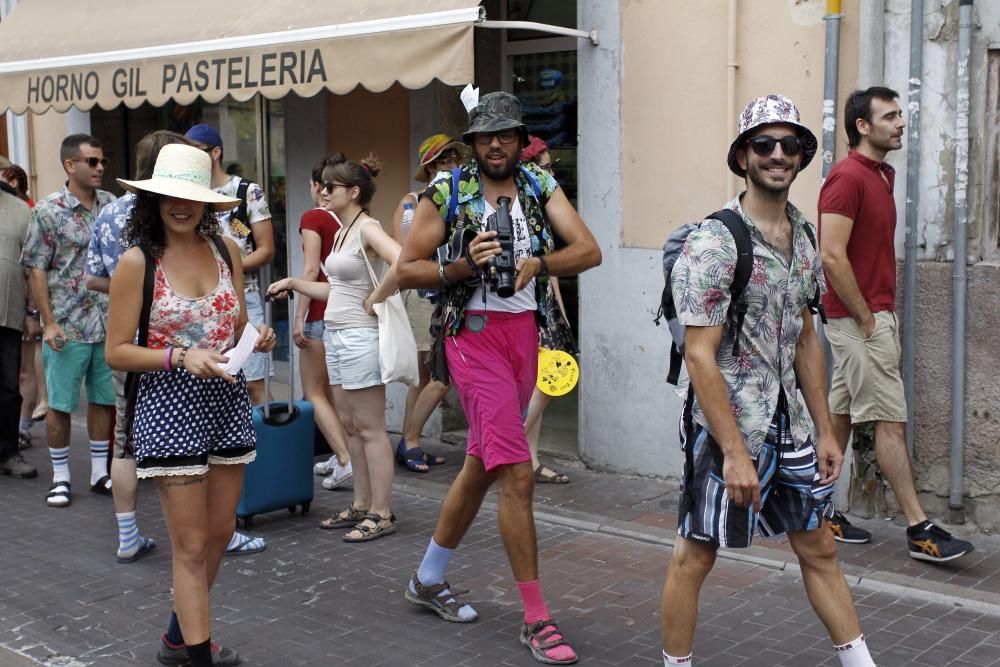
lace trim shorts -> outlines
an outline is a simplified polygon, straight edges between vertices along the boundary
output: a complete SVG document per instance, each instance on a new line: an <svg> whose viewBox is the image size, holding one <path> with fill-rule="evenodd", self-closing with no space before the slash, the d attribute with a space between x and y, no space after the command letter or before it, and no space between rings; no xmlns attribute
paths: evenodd
<svg viewBox="0 0 1000 667"><path fill-rule="evenodd" d="M207 473L210 465L223 464L244 464L254 461L256 440L245 376L242 371L236 376L237 382L231 385L221 378L202 379L183 371L146 372L141 377L132 430L134 454L139 478L176 475L195 475Z"/></svg>

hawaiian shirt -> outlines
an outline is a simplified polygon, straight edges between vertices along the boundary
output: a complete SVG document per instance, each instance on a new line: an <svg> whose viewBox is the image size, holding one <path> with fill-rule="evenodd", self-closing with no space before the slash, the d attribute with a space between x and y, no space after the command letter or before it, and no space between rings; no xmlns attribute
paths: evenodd
<svg viewBox="0 0 1000 667"><path fill-rule="evenodd" d="M61 190L40 201L33 210L20 260L22 266L46 271L50 303L56 323L63 329L69 340L87 343L96 343L104 341L107 304L107 295L87 289L84 284L88 248L91 240L95 219L100 210L115 199L111 193L101 190L96 190L94 209L88 211L65 185Z"/></svg>
<svg viewBox="0 0 1000 667"><path fill-rule="evenodd" d="M819 256L808 236L805 227L810 224L797 208L787 203L786 213L792 227L792 254L790 263L764 236L742 209L739 196L726 205L740 215L750 230L753 243L753 268L746 288L747 310L742 330L731 331L726 320L730 299L729 288L738 262L735 240L721 221L708 219L689 235L672 272L672 289L680 323L686 326L724 326L716 360L728 388L731 408L752 456L759 454L778 407L780 390L785 392L794 447L799 449L811 439L812 423L798 398L794 364L797 344L803 328L803 313L818 287L825 293L826 287ZM696 398L693 409L693 418L708 430L709 425ZM734 335L739 338L738 355L732 353Z"/></svg>
<svg viewBox="0 0 1000 667"><path fill-rule="evenodd" d="M250 243L251 227L260 222L272 219L265 193L257 183L250 182L246 190L247 208L247 220L240 220L236 217L239 205L230 210L216 213L223 236L232 239L240 249L241 257L246 257L252 250ZM229 181L213 190L219 193L233 198L237 197L241 176L232 176ZM256 271L244 275L244 288L257 288Z"/></svg>
<svg viewBox="0 0 1000 667"><path fill-rule="evenodd" d="M473 160L462 167L458 180L457 212L454 220L448 220L453 178L450 171L439 172L420 196L431 198L446 226L446 240L450 239L459 221L465 216L467 226L477 232L485 230L485 199L481 187L478 164ZM528 226L532 256L548 254L555 250L554 234L544 213L545 202L559 186L553 176L532 163L521 163L521 168L516 171L514 178L520 204ZM451 286L442 300L446 309L446 324L448 336L457 334L463 323L465 307L475 287L463 283ZM537 316L540 327L556 326L553 316L558 312L547 277L537 276L536 283ZM526 174L530 172L541 193L540 199Z"/></svg>
<svg viewBox="0 0 1000 667"><path fill-rule="evenodd" d="M129 192L102 209L95 222L87 255L86 274L107 279L112 275L125 248L122 243L122 231L137 198L134 193Z"/></svg>

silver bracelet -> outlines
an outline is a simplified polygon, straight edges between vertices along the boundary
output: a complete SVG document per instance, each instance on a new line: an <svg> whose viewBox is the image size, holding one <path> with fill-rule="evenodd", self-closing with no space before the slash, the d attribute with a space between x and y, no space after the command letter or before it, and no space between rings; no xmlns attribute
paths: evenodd
<svg viewBox="0 0 1000 667"><path fill-rule="evenodd" d="M447 290L450 285L446 277L445 272L445 264L439 264L439 270L440 290Z"/></svg>

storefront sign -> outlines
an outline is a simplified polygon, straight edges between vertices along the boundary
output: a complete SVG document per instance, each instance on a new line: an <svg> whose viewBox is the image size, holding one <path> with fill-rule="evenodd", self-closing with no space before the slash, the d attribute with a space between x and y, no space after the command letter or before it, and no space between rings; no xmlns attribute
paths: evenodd
<svg viewBox="0 0 1000 667"><path fill-rule="evenodd" d="M186 95L240 90L320 84L325 85L328 79L322 51L316 48L261 53L256 56L237 56L195 59L191 58L182 61L98 70L36 74L27 77L24 86L28 105L84 104L89 107L107 92L118 101L139 97L148 97L151 85L162 96L169 98Z"/></svg>

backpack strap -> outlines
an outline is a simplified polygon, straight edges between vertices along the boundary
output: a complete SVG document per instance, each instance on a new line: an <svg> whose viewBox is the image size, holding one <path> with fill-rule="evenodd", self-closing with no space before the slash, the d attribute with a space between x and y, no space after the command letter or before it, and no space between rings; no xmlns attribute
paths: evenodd
<svg viewBox="0 0 1000 667"><path fill-rule="evenodd" d="M248 207L247 194L251 181L241 178L237 188L236 196L240 200L236 214L236 218L245 224L251 231L248 237L248 241L251 253L256 249L256 244L253 236L252 229L247 218L248 216Z"/></svg>
<svg viewBox="0 0 1000 667"><path fill-rule="evenodd" d="M450 196L448 210L448 216L446 222L449 222L456 219L457 216L459 188L459 183L462 167L457 167L451 170L452 175Z"/></svg>
<svg viewBox="0 0 1000 667"><path fill-rule="evenodd" d="M544 209L547 202L547 199L536 178L526 166L523 163L519 165L519 169L528 181L536 198Z"/></svg>
<svg viewBox="0 0 1000 667"><path fill-rule="evenodd" d="M224 260L231 274L233 273L233 267L232 258L223 237L219 236L212 236L211 239L217 250Z"/></svg>
<svg viewBox="0 0 1000 667"><path fill-rule="evenodd" d="M142 299L137 339L138 345L147 348L148 342L149 327L155 284L155 268L156 260L146 247L140 246L145 260ZM142 372L129 372L126 376L125 385L126 407L124 421L125 442L123 446L126 452L132 455L131 430Z"/></svg>
<svg viewBox="0 0 1000 667"><path fill-rule="evenodd" d="M811 312L819 315L823 324L827 324L827 318L824 307L821 301L821 294L819 285L817 280L814 294L808 305ZM807 223L803 225L807 236L814 250L818 252L817 242L811 227Z"/></svg>
<svg viewBox="0 0 1000 667"><path fill-rule="evenodd" d="M739 351L739 333L742 328L747 308L745 296L745 289L752 273L753 265L753 243L749 230L739 214L729 209L723 209L714 213L709 217L723 223L729 231L735 241L737 252L737 261L730 289L731 300L728 313L729 324L734 335L732 353L734 357Z"/></svg>

